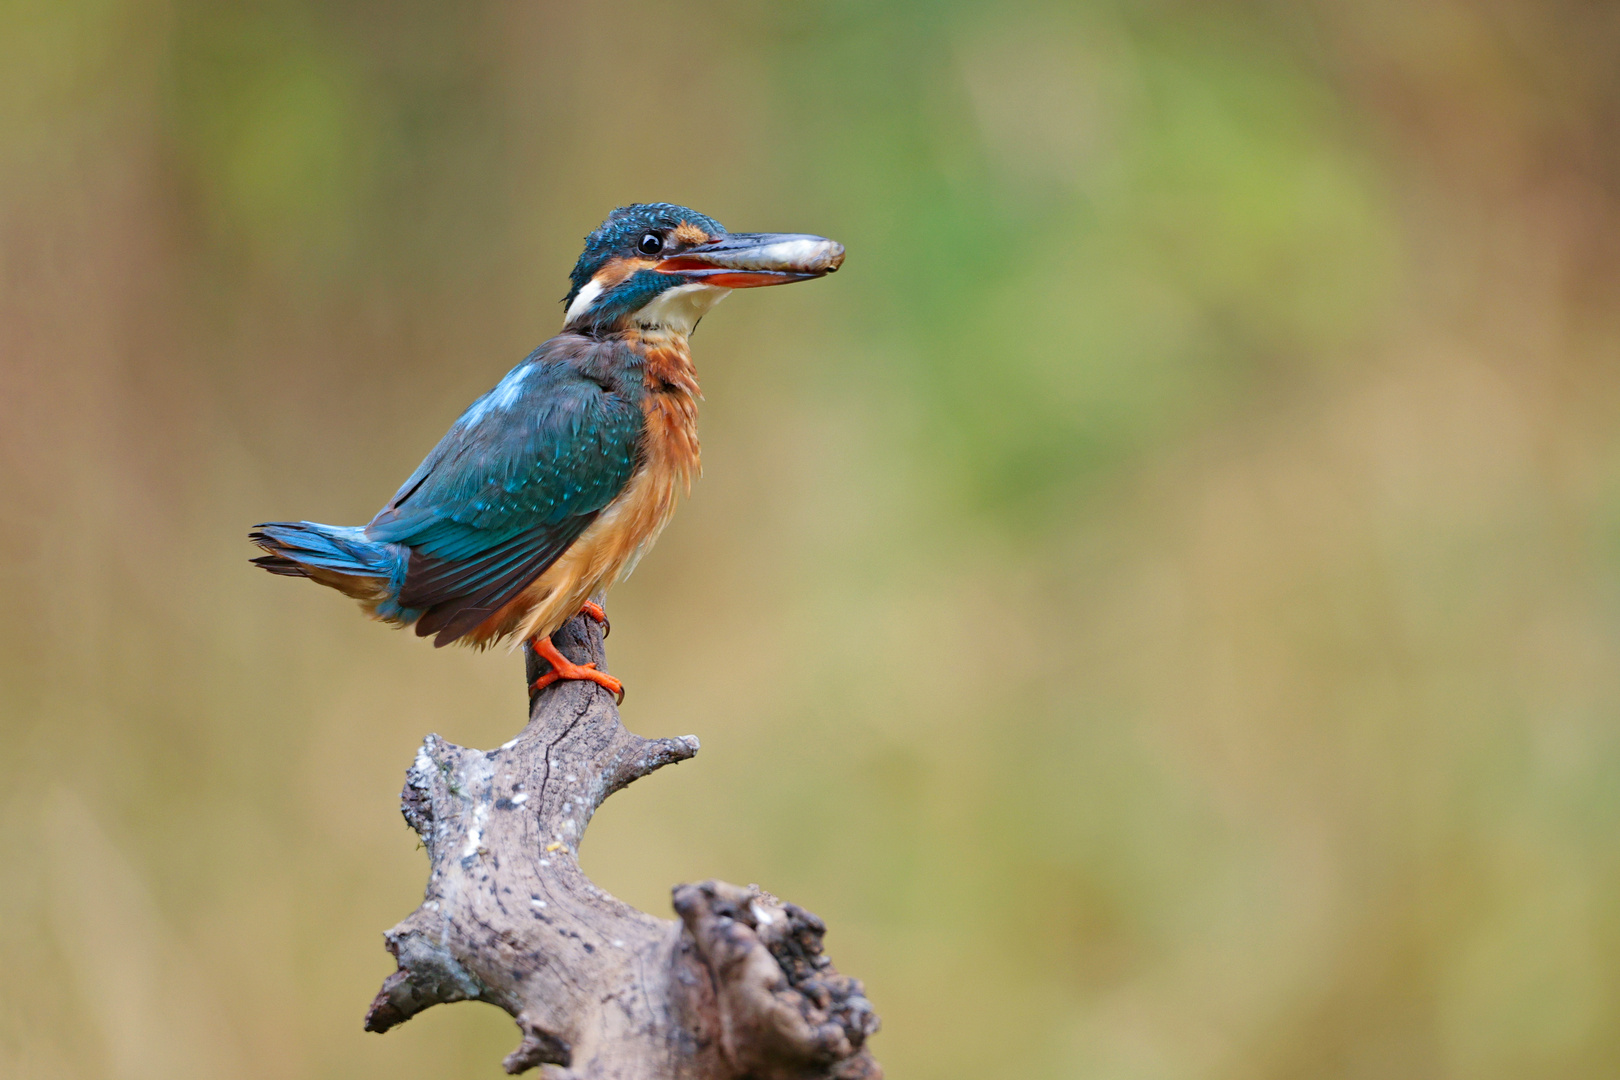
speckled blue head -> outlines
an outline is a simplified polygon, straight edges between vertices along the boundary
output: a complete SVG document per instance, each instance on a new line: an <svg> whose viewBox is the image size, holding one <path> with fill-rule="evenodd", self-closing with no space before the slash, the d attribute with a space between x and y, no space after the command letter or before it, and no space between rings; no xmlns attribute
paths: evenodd
<svg viewBox="0 0 1620 1080"><path fill-rule="evenodd" d="M718 221L685 207L664 203L621 206L590 234L572 275L570 291L565 299L567 328L584 333L616 332L633 328L689 333L700 317L732 289L791 282L817 277L836 270L843 258L843 246L819 237L790 234L729 234Z"/></svg>
<svg viewBox="0 0 1620 1080"><path fill-rule="evenodd" d="M666 203L631 204L616 209L586 237L585 246L571 274L571 288L563 302L565 307L573 302L583 287L615 256L632 257L643 253L638 249L644 237L650 234L663 238L687 222L711 239L726 235L726 229L712 218L685 207Z"/></svg>

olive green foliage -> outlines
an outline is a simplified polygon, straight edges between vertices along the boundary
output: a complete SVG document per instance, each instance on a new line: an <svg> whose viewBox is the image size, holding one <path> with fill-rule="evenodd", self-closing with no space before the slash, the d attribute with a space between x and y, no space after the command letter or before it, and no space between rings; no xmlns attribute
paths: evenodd
<svg viewBox="0 0 1620 1080"><path fill-rule="evenodd" d="M582 858L604 888L664 916L671 884L713 876L760 884L826 917L838 966L864 978L886 1027L873 1046L893 1077L1220 1080L1611 1077L1619 1071L1620 435L1615 20L1575 0L1252 2L468 2L17 0L0 6L0 737L0 1077L287 1079L496 1075L515 1030L496 1009L448 1006L380 1039L360 1032L362 1011L390 966L379 933L415 906L426 869L394 800L422 734L491 747L516 732L524 703L516 657L442 650L367 622L340 596L252 572L244 532L258 520L366 521L462 409L556 327L580 239L616 204L668 199L714 215L734 230L814 231L850 252L835 278L732 296L697 333L706 474L657 549L609 601L628 724L643 735L699 734L702 755L614 797L591 830Z"/></svg>

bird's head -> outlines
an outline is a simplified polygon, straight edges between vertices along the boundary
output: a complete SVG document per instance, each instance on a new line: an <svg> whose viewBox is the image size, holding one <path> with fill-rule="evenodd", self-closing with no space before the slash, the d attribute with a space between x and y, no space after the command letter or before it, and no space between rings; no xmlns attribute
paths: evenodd
<svg viewBox="0 0 1620 1080"><path fill-rule="evenodd" d="M565 300L567 329L596 333L639 328L689 334L700 318L732 289L789 283L823 276L838 269L845 255L842 245L821 237L799 234L730 234L716 220L681 206L657 203L619 207L591 234L571 276L572 286Z"/></svg>

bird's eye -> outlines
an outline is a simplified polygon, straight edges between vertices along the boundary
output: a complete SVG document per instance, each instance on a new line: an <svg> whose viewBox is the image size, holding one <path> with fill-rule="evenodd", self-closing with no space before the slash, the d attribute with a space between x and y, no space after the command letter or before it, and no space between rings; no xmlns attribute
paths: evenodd
<svg viewBox="0 0 1620 1080"><path fill-rule="evenodd" d="M643 235L638 244L638 249L641 253L649 255L657 254L663 249L664 241L658 234L649 232Z"/></svg>

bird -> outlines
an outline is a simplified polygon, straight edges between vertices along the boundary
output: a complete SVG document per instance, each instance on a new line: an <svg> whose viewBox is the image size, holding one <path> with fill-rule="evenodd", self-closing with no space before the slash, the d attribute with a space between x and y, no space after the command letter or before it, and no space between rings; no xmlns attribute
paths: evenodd
<svg viewBox="0 0 1620 1080"><path fill-rule="evenodd" d="M371 617L433 638L435 646L527 644L551 667L532 684L532 693L561 680L588 680L623 698L623 683L590 664L577 664L560 655L550 636L577 613L607 623L599 598L628 575L657 539L700 469L696 407L701 395L688 341L699 320L732 290L805 281L835 272L845 259L843 245L815 234L730 233L714 218L671 203L640 203L617 208L587 236L564 299L564 325L468 407L380 511L363 527L284 521L257 524L248 537L263 553L251 561L273 574L307 578L353 597Z"/></svg>

